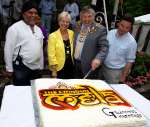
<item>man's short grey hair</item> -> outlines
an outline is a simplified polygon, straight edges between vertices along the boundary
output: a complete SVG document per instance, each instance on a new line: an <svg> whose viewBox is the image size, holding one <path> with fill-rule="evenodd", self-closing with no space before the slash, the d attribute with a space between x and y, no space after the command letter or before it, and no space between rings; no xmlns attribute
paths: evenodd
<svg viewBox="0 0 150 127"><path fill-rule="evenodd" d="M80 14L81 15L88 12L89 14L90 12L93 16L94 18L95 16L95 11L89 6L84 6L81 11Z"/></svg>
<svg viewBox="0 0 150 127"><path fill-rule="evenodd" d="M71 21L71 17L69 13L65 11L61 12L58 16L58 22L62 20L62 18L67 17L68 17L70 23Z"/></svg>

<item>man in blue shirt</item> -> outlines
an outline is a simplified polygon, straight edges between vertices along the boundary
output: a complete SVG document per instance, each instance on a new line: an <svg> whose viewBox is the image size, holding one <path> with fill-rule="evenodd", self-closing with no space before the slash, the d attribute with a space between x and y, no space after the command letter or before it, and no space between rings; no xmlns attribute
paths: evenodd
<svg viewBox="0 0 150 127"><path fill-rule="evenodd" d="M76 19L79 14L79 8L77 4L74 0L67 0L68 3L65 5L64 10L65 11L69 12L69 13L71 16L71 27L74 29L76 25Z"/></svg>
<svg viewBox="0 0 150 127"><path fill-rule="evenodd" d="M130 33L129 33L131 29L134 22L134 20L131 16L127 15L121 19L121 20L118 25L118 28L110 31L108 33L107 38L109 42L109 51L107 56L104 62L104 66L102 68L103 75L106 81L107 82L111 84L115 84L120 82L124 82L129 73L133 63L135 61L136 55L137 44L135 40Z"/></svg>
<svg viewBox="0 0 150 127"><path fill-rule="evenodd" d="M55 0L41 0L40 5L39 3L39 8L41 11L41 15L42 25L45 26L47 33L50 33L51 29L51 25L53 14L56 12L57 8L56 10L56 5Z"/></svg>

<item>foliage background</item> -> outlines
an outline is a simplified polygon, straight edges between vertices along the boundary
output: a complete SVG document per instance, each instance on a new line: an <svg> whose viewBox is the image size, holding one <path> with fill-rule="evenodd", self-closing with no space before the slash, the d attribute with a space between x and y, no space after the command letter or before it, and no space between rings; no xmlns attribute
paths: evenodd
<svg viewBox="0 0 150 127"><path fill-rule="evenodd" d="M122 0L123 2L122 8L121 5L119 6L118 11L118 18L117 16L118 20L122 15L122 10L124 14L127 13L129 13L135 17L138 16L150 13L150 0ZM115 0L105 0L107 5L106 4L107 14L109 18L107 19L111 20L112 14ZM85 5L90 5L91 0L80 0L81 6L82 8Z"/></svg>

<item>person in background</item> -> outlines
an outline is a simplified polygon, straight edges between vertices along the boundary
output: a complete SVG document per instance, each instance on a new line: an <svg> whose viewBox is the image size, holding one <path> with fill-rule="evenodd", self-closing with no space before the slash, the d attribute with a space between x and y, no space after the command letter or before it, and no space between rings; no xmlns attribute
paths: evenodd
<svg viewBox="0 0 150 127"><path fill-rule="evenodd" d="M71 23L71 28L74 29L76 25L76 19L79 14L79 8L76 2L74 1L76 0L67 0L67 3L64 8L64 11L67 11L71 16L71 20L72 18Z"/></svg>
<svg viewBox="0 0 150 127"><path fill-rule="evenodd" d="M41 18L38 14L35 19L35 23L39 28L40 26L40 28L42 32L44 37L43 42L43 46L44 60L44 68L47 68L48 63L47 56L47 44L48 34L45 27L44 27L41 22Z"/></svg>
<svg viewBox="0 0 150 127"><path fill-rule="evenodd" d="M126 78L130 72L132 65L135 60L136 56L137 44L135 40L131 34L129 32L131 29L134 22L134 18L133 17L129 15L125 15L118 24L118 25L117 29L110 30L108 33L107 38L109 42L109 51L107 56L102 67L102 69L103 75L106 81L111 84L118 84L119 82L123 82L127 79Z"/></svg>
<svg viewBox="0 0 150 127"><path fill-rule="evenodd" d="M45 43L47 43L48 35L48 34L45 27L44 27L41 22L41 18L38 14L35 19L35 23L39 28L40 26L40 28L42 32L44 37L44 45L47 45Z"/></svg>
<svg viewBox="0 0 150 127"><path fill-rule="evenodd" d="M68 79L73 78L73 41L74 35L73 31L68 29L71 21L71 17L69 13L67 12L63 12L59 14L58 19L59 29L49 35L48 40L48 56L49 68L51 72L52 70L52 77L62 78L63 79Z"/></svg>
<svg viewBox="0 0 150 127"><path fill-rule="evenodd" d="M23 19L17 22L11 26L9 28L6 35L6 40L4 50L4 56L6 67L6 72L10 77L13 76L13 84L16 85L30 85L30 80L34 79L39 78L41 77L40 70L43 69L43 35L40 29L40 28L35 25L35 18L37 14L37 8L33 2L32 1L28 1L23 4L22 11L22 15Z"/></svg>
<svg viewBox="0 0 150 127"><path fill-rule="evenodd" d="M75 33L75 50L74 54L75 64L75 78L82 78L90 71L88 70L92 70L93 73L90 74L88 78L99 78L99 68L104 60L107 54L108 50L108 42L106 38L106 36L107 32L105 27L103 26L96 26L95 22L94 21L95 15L95 11L91 8L87 6L84 6L80 13L80 23L77 25Z"/></svg>
<svg viewBox="0 0 150 127"><path fill-rule="evenodd" d="M41 0L40 5L39 3L39 8L41 12L41 16L42 24L46 27L47 33L50 33L51 31L51 27L52 19L57 10L56 7L56 5L55 0Z"/></svg>
<svg viewBox="0 0 150 127"><path fill-rule="evenodd" d="M77 4L79 8L79 12L81 8L80 0L75 0L75 1Z"/></svg>

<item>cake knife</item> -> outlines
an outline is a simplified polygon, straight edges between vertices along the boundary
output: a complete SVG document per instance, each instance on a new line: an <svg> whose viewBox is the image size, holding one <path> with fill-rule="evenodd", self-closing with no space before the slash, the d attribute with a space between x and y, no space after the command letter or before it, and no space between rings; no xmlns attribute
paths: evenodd
<svg viewBox="0 0 150 127"><path fill-rule="evenodd" d="M90 69L83 78L84 79L85 79L89 76L92 71L92 69Z"/></svg>

